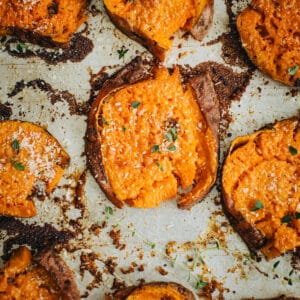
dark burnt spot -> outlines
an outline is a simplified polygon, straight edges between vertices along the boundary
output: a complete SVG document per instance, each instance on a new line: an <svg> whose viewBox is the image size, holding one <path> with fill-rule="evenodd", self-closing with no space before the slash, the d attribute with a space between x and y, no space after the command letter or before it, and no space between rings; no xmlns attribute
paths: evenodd
<svg viewBox="0 0 300 300"><path fill-rule="evenodd" d="M48 7L48 12L49 16L52 16L57 14L58 12L59 7L57 2L55 1L53 1Z"/></svg>
<svg viewBox="0 0 300 300"><path fill-rule="evenodd" d="M10 98L15 96L22 92L26 88L38 89L43 92L47 94L48 98L52 105L58 102L67 102L69 106L69 111L71 115L87 115L89 108L89 103L87 102L78 103L74 95L67 91L60 91L53 88L50 84L45 81L41 79L36 79L28 82L26 82L23 80L16 82L16 83L11 92L7 94Z"/></svg>
<svg viewBox="0 0 300 300"><path fill-rule="evenodd" d="M26 245L30 246L34 253L41 252L41 251L52 247L59 243L65 244L70 239L74 237L74 235L72 232L63 230L58 230L51 225L47 224L41 226L33 224L26 224L14 218L10 217L0 216L0 231L6 231L6 236L11 236L3 242L3 258L6 259L8 258L8 253L12 250L15 245Z"/></svg>
<svg viewBox="0 0 300 300"><path fill-rule="evenodd" d="M59 45L52 42L49 38L45 37L36 37L33 33L29 32L19 32L16 30L11 34L13 34L19 37L19 39L14 37L8 39L5 43L5 50L9 55L22 58L37 57L43 60L49 64L55 65L59 63L64 63L68 61L75 63L80 62L92 51L94 46L92 41L88 38L82 35L82 33L75 33L68 44L63 44ZM40 48L34 51L29 49L31 47L22 47L22 49L15 48L10 45L17 43L20 45L26 41L30 41L35 44L39 45L47 48Z"/></svg>
<svg viewBox="0 0 300 300"><path fill-rule="evenodd" d="M7 106L8 105L2 104L0 102L0 121L4 120L8 120L11 116L12 115L12 111L11 107Z"/></svg>

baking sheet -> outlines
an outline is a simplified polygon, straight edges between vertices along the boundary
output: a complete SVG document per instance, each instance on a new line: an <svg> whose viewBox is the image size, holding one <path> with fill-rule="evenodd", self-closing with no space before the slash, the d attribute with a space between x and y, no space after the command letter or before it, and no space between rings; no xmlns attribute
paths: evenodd
<svg viewBox="0 0 300 300"><path fill-rule="evenodd" d="M205 289L211 288L212 299L239 299L252 297L263 298L283 295L300 297L300 273L296 269L291 275L292 265L297 264L289 254L267 262L263 257L259 263L252 259L247 248L236 233L230 227L220 204L220 195L216 187L210 193L204 201L194 206L191 211L178 210L175 201L169 201L161 204L159 208L145 210L126 207L122 210L116 209L105 197L88 171L83 186L82 207L76 207L74 200L75 191L81 174L85 171L84 138L86 127L86 114L71 114L68 99L73 96L79 104L89 101L91 74L95 74L105 66L114 66L105 70L110 73L128 63L138 54L151 57L144 48L125 36L112 25L104 11L102 1L92 1L86 36L93 41L94 47L92 52L81 62L74 63L69 61L51 66L38 57L23 58L11 56L0 44L0 102L13 110L10 119L19 119L34 122L46 127L60 142L71 157L71 165L51 197L41 201L37 200L38 216L21 222L36 225L52 224L55 228L76 231L76 238L69 241L69 247L61 249L60 253L73 270L83 299L103 299L105 294L111 292L116 285L124 284L129 285L138 284L141 278L146 281L174 281L183 284L205 299L199 286L202 281L209 282ZM292 89L275 82L256 70L240 100L231 103L230 114L232 119L221 143L221 160L230 143L236 136L249 133L267 124L283 118L297 115L300 108L300 95ZM201 43L179 33L175 37L173 49L164 65L183 64L196 65L201 62L212 61L231 67L233 71L240 73L248 69L234 65L229 66L222 57L222 42L208 43L230 30L226 4L231 5L234 13L245 7L249 1L227 1L215 0L214 23L207 37ZM43 91L32 82L38 79L52 86L52 91ZM30 83L14 96L9 96L18 82ZM128 49L124 57L120 59L117 50ZM59 100L51 102L53 93L59 96ZM7 237L4 231L2 235L2 247ZM87 257L89 263L83 264L81 259ZM30 49L39 49L34 46L25 44ZM274 269L274 263L280 261L279 265Z"/></svg>

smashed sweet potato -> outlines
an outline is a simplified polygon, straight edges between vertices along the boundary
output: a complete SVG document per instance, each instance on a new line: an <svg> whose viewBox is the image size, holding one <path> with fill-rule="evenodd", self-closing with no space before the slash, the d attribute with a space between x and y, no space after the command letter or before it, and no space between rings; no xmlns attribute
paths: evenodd
<svg viewBox="0 0 300 300"><path fill-rule="evenodd" d="M55 138L42 128L29 122L13 121L2 121L0 124L0 142L1 146L0 151L0 214L21 217L31 217L36 215L36 209L31 197L35 189L43 190L47 193L52 191L60 179L69 163L69 157Z"/></svg>
<svg viewBox="0 0 300 300"><path fill-rule="evenodd" d="M137 70L132 70L129 65L119 72L120 78L114 76L100 92L90 111L88 122L86 149L88 164L96 180L106 195L120 209L125 203L134 207L145 208L156 207L161 202L176 197L180 208L189 208L204 197L215 182L218 163L218 140L219 108L212 83L209 77L201 75L191 79L183 87L181 75L177 66L171 74L166 68L156 67L147 71L141 67L139 76ZM179 195L179 186L182 190ZM124 80L131 83L126 84Z"/></svg>
<svg viewBox="0 0 300 300"><path fill-rule="evenodd" d="M136 40L146 47L160 60L164 60L167 52L170 50L174 33L181 29L191 32L194 37L199 40L203 38L212 22L213 10L213 0L186 0L188 1L176 0L171 1L165 0L136 0L132 1L126 0L104 0L105 7L111 19L116 25L121 30L134 40Z"/></svg>
<svg viewBox="0 0 300 300"><path fill-rule="evenodd" d="M173 300L195 300L193 293L180 284L172 282L153 282L151 283L143 284L136 287L132 287L121 290L116 292L113 297L114 300L145 300L143 299L152 300L166 299Z"/></svg>
<svg viewBox="0 0 300 300"><path fill-rule="evenodd" d="M12 256L1 271L0 280L0 298L3 300L24 300L22 299L31 300L41 299L48 300L75 300L80 299L80 295L72 273L65 263L59 257L52 256L52 265L55 261L56 269L56 273L48 266L48 270L38 262L33 260L30 250L27 247L23 246L13 252ZM48 257L46 261L50 261ZM48 251L47 254L49 256Z"/></svg>
<svg viewBox="0 0 300 300"><path fill-rule="evenodd" d="M241 37L242 43L252 61L256 64L258 68L270 75L274 79L282 82L288 85L295 86L300 86L300 2L297 0L275 0L271 1L261 0L252 0L251 5L240 14L237 19L237 27Z"/></svg>
<svg viewBox="0 0 300 300"><path fill-rule="evenodd" d="M23 0L1 0L0 21L0 35L15 35L20 36L24 39L44 45L47 39L57 45L68 43L72 35L87 18L85 11L87 0L31 0L27 1Z"/></svg>
<svg viewBox="0 0 300 300"><path fill-rule="evenodd" d="M231 145L224 163L222 175L222 188L225 208L233 225L248 245L251 250L256 251L260 249L269 259L300 247L300 179L300 125L298 119L288 119L277 123L269 128L261 130L250 135L236 138Z"/></svg>

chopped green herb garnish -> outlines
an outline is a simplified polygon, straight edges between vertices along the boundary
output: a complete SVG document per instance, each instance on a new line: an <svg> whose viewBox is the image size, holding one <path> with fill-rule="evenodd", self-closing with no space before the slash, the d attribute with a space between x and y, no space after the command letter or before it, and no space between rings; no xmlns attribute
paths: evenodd
<svg viewBox="0 0 300 300"><path fill-rule="evenodd" d="M13 159L12 158L11 162L13 166L16 170L23 171L25 170L25 166L20 162L16 161Z"/></svg>
<svg viewBox="0 0 300 300"><path fill-rule="evenodd" d="M16 48L19 53L23 53L27 51L25 50L29 47L25 44L23 43L18 43L16 47Z"/></svg>
<svg viewBox="0 0 300 300"><path fill-rule="evenodd" d="M289 273L289 276L291 276L294 272L293 268Z"/></svg>
<svg viewBox="0 0 300 300"><path fill-rule="evenodd" d="M289 68L288 71L289 75L293 75L292 76L296 74L299 68L299 66L297 65L294 66Z"/></svg>
<svg viewBox="0 0 300 300"><path fill-rule="evenodd" d="M253 212L258 210L264 208L264 206L262 202L258 200L255 202L255 204L254 208L251 209L252 212L253 210Z"/></svg>
<svg viewBox="0 0 300 300"><path fill-rule="evenodd" d="M108 206L106 207L105 208L105 212L110 215L113 215L113 211L112 207Z"/></svg>
<svg viewBox="0 0 300 300"><path fill-rule="evenodd" d="M122 129L124 133L125 131L126 133L127 129L123 124Z"/></svg>
<svg viewBox="0 0 300 300"><path fill-rule="evenodd" d="M4 36L0 39L0 43L4 43L6 40L7 39L6 36Z"/></svg>
<svg viewBox="0 0 300 300"><path fill-rule="evenodd" d="M289 146L289 150L292 156L293 155L294 156L298 154L298 150L292 146Z"/></svg>
<svg viewBox="0 0 300 300"><path fill-rule="evenodd" d="M178 136L177 132L175 128L170 128L170 130L169 131L172 136L173 141L175 142L177 140Z"/></svg>
<svg viewBox="0 0 300 300"><path fill-rule="evenodd" d="M156 244L154 243L151 244L151 249L154 249L156 246Z"/></svg>
<svg viewBox="0 0 300 300"><path fill-rule="evenodd" d="M281 222L283 223L287 223L291 222L292 219L290 215L288 215L284 216L282 219L281 217Z"/></svg>
<svg viewBox="0 0 300 300"><path fill-rule="evenodd" d="M216 244L216 248L219 249L220 249L219 242L217 241L214 243Z"/></svg>
<svg viewBox="0 0 300 300"><path fill-rule="evenodd" d="M121 50L117 50L117 51L119 55L119 59L123 58L125 55L129 50L130 49L119 49Z"/></svg>
<svg viewBox="0 0 300 300"><path fill-rule="evenodd" d="M172 135L170 133L166 133L164 136L167 141L171 142L172 140Z"/></svg>
<svg viewBox="0 0 300 300"><path fill-rule="evenodd" d="M20 147L19 143L17 139L14 139L12 143L12 147L15 151L19 151Z"/></svg>
<svg viewBox="0 0 300 300"><path fill-rule="evenodd" d="M109 126L109 124L105 118L103 116L102 118L102 123L107 126L108 124Z"/></svg>
<svg viewBox="0 0 300 300"><path fill-rule="evenodd" d="M300 218L300 212L295 212L295 216L296 220L299 220Z"/></svg>
<svg viewBox="0 0 300 300"><path fill-rule="evenodd" d="M291 287L293 284L292 279L290 277L288 280L288 283Z"/></svg>
<svg viewBox="0 0 300 300"><path fill-rule="evenodd" d="M176 146L174 145L172 145L168 147L168 150L172 152L176 150Z"/></svg>
<svg viewBox="0 0 300 300"><path fill-rule="evenodd" d="M156 164L162 172L163 170L164 172L164 169L160 164L159 162L156 162Z"/></svg>
<svg viewBox="0 0 300 300"><path fill-rule="evenodd" d="M156 152L160 151L159 150L159 145L155 144L157 145L153 145L151 149L151 153Z"/></svg>
<svg viewBox="0 0 300 300"><path fill-rule="evenodd" d="M137 108L141 103L139 101L135 101L131 103L131 105L133 108Z"/></svg>
<svg viewBox="0 0 300 300"><path fill-rule="evenodd" d="M130 0L130 3L134 3L136 1L134 0Z"/></svg>
<svg viewBox="0 0 300 300"><path fill-rule="evenodd" d="M278 266L280 262L281 261L278 261L274 263L273 267L274 271Z"/></svg>
<svg viewBox="0 0 300 300"><path fill-rule="evenodd" d="M136 235L134 234L137 232L133 231L132 233L132 237Z"/></svg>
<svg viewBox="0 0 300 300"><path fill-rule="evenodd" d="M195 287L197 289L201 289L207 285L209 283L205 281L204 281L201 279L197 281Z"/></svg>

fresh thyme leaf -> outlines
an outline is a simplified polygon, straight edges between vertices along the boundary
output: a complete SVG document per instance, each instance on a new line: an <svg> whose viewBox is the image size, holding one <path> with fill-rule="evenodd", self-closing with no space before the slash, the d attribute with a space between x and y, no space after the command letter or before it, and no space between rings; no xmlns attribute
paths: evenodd
<svg viewBox="0 0 300 300"><path fill-rule="evenodd" d="M200 280L197 280L195 287L197 289L201 289L207 285L209 283L205 281L202 280L202 279L198 279Z"/></svg>
<svg viewBox="0 0 300 300"><path fill-rule="evenodd" d="M156 162L156 164L162 172L163 170L164 172L164 169L160 164L159 162Z"/></svg>
<svg viewBox="0 0 300 300"><path fill-rule="evenodd" d="M25 44L23 43L18 43L16 47L16 48L19 53L23 53L27 51L25 50L29 47Z"/></svg>
<svg viewBox="0 0 300 300"><path fill-rule="evenodd" d="M289 273L289 276L291 276L294 272L293 268Z"/></svg>
<svg viewBox="0 0 300 300"><path fill-rule="evenodd" d="M293 282L291 278L288 279L288 283L291 287L293 284Z"/></svg>
<svg viewBox="0 0 300 300"><path fill-rule="evenodd" d="M278 266L280 262L281 261L278 261L274 263L273 267L274 271Z"/></svg>
<svg viewBox="0 0 300 300"><path fill-rule="evenodd" d="M151 149L151 153L158 152L159 150L159 145L155 144L156 145L153 145Z"/></svg>
<svg viewBox="0 0 300 300"><path fill-rule="evenodd" d="M17 139L14 139L12 143L12 147L15 151L19 151L20 147L19 143Z"/></svg>
<svg viewBox="0 0 300 300"><path fill-rule="evenodd" d="M25 170L25 166L20 162L16 161L13 159L12 158L11 162L13 166L16 170L23 171Z"/></svg>
<svg viewBox="0 0 300 300"><path fill-rule="evenodd" d="M109 126L109 124L105 118L103 116L102 118L102 123L107 126L108 124Z"/></svg>
<svg viewBox="0 0 300 300"><path fill-rule="evenodd" d="M294 156L298 154L298 150L292 146L289 146L289 150L292 156L293 155Z"/></svg>
<svg viewBox="0 0 300 300"><path fill-rule="evenodd" d="M254 208L251 209L251 211L254 211L252 212L257 211L260 209L264 208L264 206L262 202L258 200L255 202L255 204Z"/></svg>
<svg viewBox="0 0 300 300"><path fill-rule="evenodd" d="M135 101L131 103L131 105L133 108L137 108L141 103L139 101Z"/></svg>
<svg viewBox="0 0 300 300"><path fill-rule="evenodd" d="M168 147L168 150L172 152L176 150L176 146L174 145L172 145Z"/></svg>
<svg viewBox="0 0 300 300"><path fill-rule="evenodd" d="M113 215L113 211L112 207L108 206L106 207L105 208L105 212L110 215Z"/></svg>
<svg viewBox="0 0 300 300"><path fill-rule="evenodd" d="M300 212L295 212L295 216L296 220L299 220L300 218Z"/></svg>
<svg viewBox="0 0 300 300"><path fill-rule="evenodd" d="M157 246L156 245L155 243L151 243L150 247L151 245L151 249L153 249Z"/></svg>
<svg viewBox="0 0 300 300"><path fill-rule="evenodd" d="M122 129L124 133L125 131L126 133L127 129L123 124Z"/></svg>
<svg viewBox="0 0 300 300"><path fill-rule="evenodd" d="M119 59L123 58L125 55L129 50L130 49L119 49L121 50L117 50L117 51L119 55Z"/></svg>
<svg viewBox="0 0 300 300"><path fill-rule="evenodd" d="M288 215L284 216L282 219L281 217L281 222L283 223L287 223L291 222L292 219L290 215Z"/></svg>
<svg viewBox="0 0 300 300"><path fill-rule="evenodd" d="M220 249L219 242L217 241L215 242L217 249Z"/></svg>
<svg viewBox="0 0 300 300"><path fill-rule="evenodd" d="M288 70L289 75L293 75L292 76L296 74L299 68L299 66L297 65L290 67Z"/></svg>
<svg viewBox="0 0 300 300"><path fill-rule="evenodd" d="M169 131L172 136L172 138L174 142L177 140L178 136L177 132L175 128L171 127L169 130Z"/></svg>
<svg viewBox="0 0 300 300"><path fill-rule="evenodd" d="M172 140L172 135L170 133L166 133L164 136L167 141L171 142Z"/></svg>

